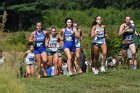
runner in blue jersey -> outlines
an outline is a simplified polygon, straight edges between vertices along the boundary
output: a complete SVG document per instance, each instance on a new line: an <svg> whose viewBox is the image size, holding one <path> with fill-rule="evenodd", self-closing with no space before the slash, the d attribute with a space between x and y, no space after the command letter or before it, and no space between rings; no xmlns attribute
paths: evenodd
<svg viewBox="0 0 140 93"><path fill-rule="evenodd" d="M59 38L56 32L56 28L54 26L52 27L51 28L51 33L47 39L47 40L46 44L47 48L48 62L49 66L53 66L54 64L54 75L57 75L58 74L57 69L58 64L57 66L58 62L58 52L57 54L58 48L57 49L58 42L58 38Z"/></svg>
<svg viewBox="0 0 140 93"><path fill-rule="evenodd" d="M134 65L134 62L136 54L136 50L134 42L134 36L132 35L134 35L136 31L135 32L135 28L136 27L132 26L131 22L130 24L131 18L130 16L126 16L125 19L125 23L123 23L120 27L119 32L119 36L123 36L121 48L122 48L122 52L123 62L122 61L124 68L125 66L126 57L127 53L127 52L128 47L131 51L132 57L131 55L132 65Z"/></svg>
<svg viewBox="0 0 140 93"><path fill-rule="evenodd" d="M64 37L64 44L63 48L65 53L67 57L67 61L68 67L69 75L74 75L73 63L74 59L74 54L76 49L75 42L75 37L80 38L80 35L78 34L76 29L74 28L73 27L73 22L71 18L66 18L65 23L66 23L66 27L62 29L59 33L61 36L63 33Z"/></svg>
<svg viewBox="0 0 140 93"><path fill-rule="evenodd" d="M105 27L106 26L102 25L101 17L99 16L97 16L94 21L91 27L92 27L91 32L91 36L93 39L93 43L92 41L93 45L92 48L94 52L94 58L92 70L93 70L94 74L98 74L99 70L97 66L97 64L99 57L99 51L101 48L103 57L102 61L102 65L100 70L102 71L100 72L105 72L105 66L107 51L107 47L105 39L105 35L106 35L105 31Z"/></svg>
<svg viewBox="0 0 140 93"><path fill-rule="evenodd" d="M47 61L46 47L45 44L46 38L48 34L48 32L43 30L42 27L42 25L39 21L36 25L36 30L33 32L31 34L29 38L29 42L34 43L34 52L38 67L37 76L39 78L40 78L41 64L42 60L44 62L44 66L43 64L44 70L44 76L47 76L46 70L44 69L46 69Z"/></svg>
<svg viewBox="0 0 140 93"><path fill-rule="evenodd" d="M73 23L73 27L76 29L78 34L80 34L80 38L75 37L75 42L76 48L75 57L76 55L75 59L75 63L78 73L81 74L82 72L80 65L80 51L81 47L80 40L82 36L82 32L80 28L79 30L78 24L75 20Z"/></svg>

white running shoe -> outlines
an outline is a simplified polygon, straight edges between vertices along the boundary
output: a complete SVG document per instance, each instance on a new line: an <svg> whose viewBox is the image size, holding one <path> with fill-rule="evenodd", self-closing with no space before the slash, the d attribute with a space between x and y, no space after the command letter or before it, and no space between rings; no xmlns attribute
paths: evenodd
<svg viewBox="0 0 140 93"><path fill-rule="evenodd" d="M94 73L95 75L98 74L99 74L99 70L97 68Z"/></svg>
<svg viewBox="0 0 140 93"><path fill-rule="evenodd" d="M94 74L95 75L99 73L99 70L94 68L92 68L92 70Z"/></svg>
<svg viewBox="0 0 140 93"><path fill-rule="evenodd" d="M102 65L100 69L102 73L103 72L106 72L105 69L104 65L103 67Z"/></svg>
<svg viewBox="0 0 140 93"><path fill-rule="evenodd" d="M133 69L136 70L137 68L136 64L135 66L134 64Z"/></svg>
<svg viewBox="0 0 140 93"><path fill-rule="evenodd" d="M69 75L67 76L73 76L74 74L74 72L70 71L69 70Z"/></svg>
<svg viewBox="0 0 140 93"><path fill-rule="evenodd" d="M72 73L73 72L69 71L69 75L72 75Z"/></svg>

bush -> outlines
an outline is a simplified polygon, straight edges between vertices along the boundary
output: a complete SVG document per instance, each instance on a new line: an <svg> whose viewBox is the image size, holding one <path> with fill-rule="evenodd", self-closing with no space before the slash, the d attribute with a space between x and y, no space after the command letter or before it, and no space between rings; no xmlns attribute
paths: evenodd
<svg viewBox="0 0 140 93"><path fill-rule="evenodd" d="M19 32L21 33L16 33L10 36L7 40L8 43L11 44L15 45L20 44L26 44L27 43L25 33L23 32Z"/></svg>

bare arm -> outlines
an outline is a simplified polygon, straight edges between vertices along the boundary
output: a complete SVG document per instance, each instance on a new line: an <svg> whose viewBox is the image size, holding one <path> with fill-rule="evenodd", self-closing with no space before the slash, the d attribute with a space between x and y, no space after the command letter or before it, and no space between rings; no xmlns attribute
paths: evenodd
<svg viewBox="0 0 140 93"><path fill-rule="evenodd" d="M120 36L126 32L126 31L129 27L128 26L124 26L124 25L123 23L120 27L119 32L119 36Z"/></svg>
<svg viewBox="0 0 140 93"><path fill-rule="evenodd" d="M35 40L34 34L36 33L32 32L30 35L29 40L30 43L33 43Z"/></svg>
<svg viewBox="0 0 140 93"><path fill-rule="evenodd" d="M95 30L96 27L94 25L91 30L91 38L92 38L98 34Z"/></svg>
<svg viewBox="0 0 140 93"><path fill-rule="evenodd" d="M80 33L80 39L82 39L82 33L81 29L78 29Z"/></svg>
<svg viewBox="0 0 140 93"><path fill-rule="evenodd" d="M139 35L136 30L135 33L137 35Z"/></svg>
<svg viewBox="0 0 140 93"><path fill-rule="evenodd" d="M50 32L48 31L44 31L45 34L48 39Z"/></svg>
<svg viewBox="0 0 140 93"><path fill-rule="evenodd" d="M60 29L62 30L58 33L58 39L59 37L61 41L63 39L62 36L64 32L64 29Z"/></svg>
<svg viewBox="0 0 140 93"><path fill-rule="evenodd" d="M78 33L76 28L75 27L73 32L74 33L72 33L75 37L80 38L80 34Z"/></svg>
<svg viewBox="0 0 140 93"><path fill-rule="evenodd" d="M50 37L48 37L47 39L46 37L45 44L48 49L49 47L50 49L49 43Z"/></svg>
<svg viewBox="0 0 140 93"><path fill-rule="evenodd" d="M26 57L30 50L26 51L23 55L23 58L27 58Z"/></svg>
<svg viewBox="0 0 140 93"><path fill-rule="evenodd" d="M108 34L106 32L105 25L101 26L104 28L104 34L105 32L104 36L107 38L108 38Z"/></svg>

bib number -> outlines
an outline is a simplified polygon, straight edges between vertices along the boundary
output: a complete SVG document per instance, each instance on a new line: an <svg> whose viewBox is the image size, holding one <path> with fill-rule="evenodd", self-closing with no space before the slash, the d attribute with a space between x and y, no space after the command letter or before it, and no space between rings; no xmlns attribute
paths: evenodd
<svg viewBox="0 0 140 93"><path fill-rule="evenodd" d="M29 58L29 61L34 61L34 58Z"/></svg>
<svg viewBox="0 0 140 93"><path fill-rule="evenodd" d="M38 48L39 47L43 45L43 43L38 43L36 44Z"/></svg>
<svg viewBox="0 0 140 93"><path fill-rule="evenodd" d="M97 35L97 39L99 40L103 38L105 36L101 35Z"/></svg>
<svg viewBox="0 0 140 93"><path fill-rule="evenodd" d="M132 35L128 35L130 36L126 36L126 40L131 40L132 39Z"/></svg>
<svg viewBox="0 0 140 93"><path fill-rule="evenodd" d="M73 41L72 38L73 37L66 37L66 39L65 37L66 41Z"/></svg>

